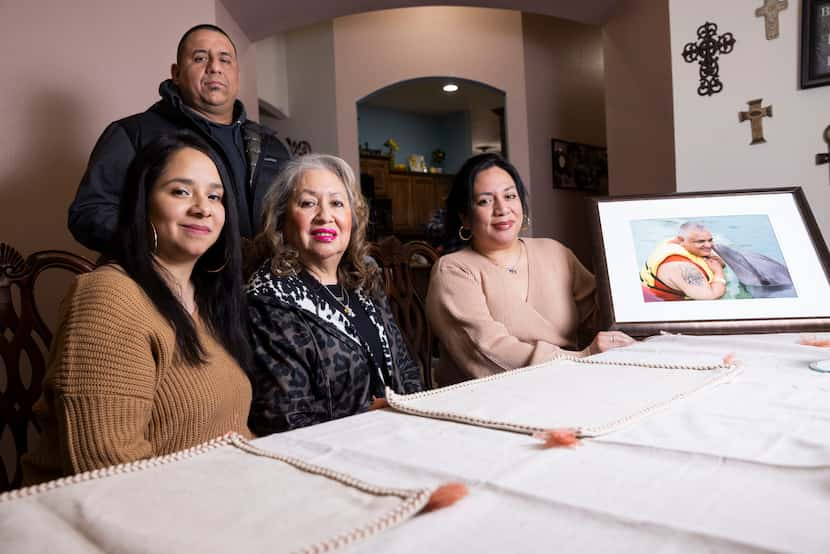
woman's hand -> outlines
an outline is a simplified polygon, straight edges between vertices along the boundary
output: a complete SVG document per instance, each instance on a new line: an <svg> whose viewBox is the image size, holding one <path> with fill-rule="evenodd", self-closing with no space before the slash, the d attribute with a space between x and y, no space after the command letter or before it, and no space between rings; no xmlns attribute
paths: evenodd
<svg viewBox="0 0 830 554"><path fill-rule="evenodd" d="M389 406L388 402L385 398L381 398L373 397L372 403L370 405L368 409L369 410L383 409Z"/></svg>
<svg viewBox="0 0 830 554"><path fill-rule="evenodd" d="M634 343L635 339L620 331L604 331L598 333L588 348L589 355L600 353L615 348L628 346Z"/></svg>

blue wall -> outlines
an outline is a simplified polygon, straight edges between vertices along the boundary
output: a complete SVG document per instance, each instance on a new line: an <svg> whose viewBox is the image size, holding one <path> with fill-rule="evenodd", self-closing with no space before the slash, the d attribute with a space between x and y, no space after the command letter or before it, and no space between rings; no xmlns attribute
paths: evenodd
<svg viewBox="0 0 830 554"><path fill-rule="evenodd" d="M447 155L443 166L445 173L455 173L470 154L471 143L469 113L462 111L445 114L430 115L376 107L364 104L357 104L359 143L363 145L368 142L369 149L387 150L383 145L387 139L394 138L401 149L396 154L396 163L406 163L410 154L423 154L427 166L432 165L431 158L432 151L439 148L445 151Z"/></svg>

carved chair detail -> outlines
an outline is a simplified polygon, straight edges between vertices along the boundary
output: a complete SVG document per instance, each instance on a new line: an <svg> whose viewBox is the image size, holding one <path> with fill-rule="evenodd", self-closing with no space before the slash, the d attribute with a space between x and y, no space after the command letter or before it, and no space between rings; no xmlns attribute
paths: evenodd
<svg viewBox="0 0 830 554"><path fill-rule="evenodd" d="M96 266L90 260L68 252L53 250L36 252L24 259L20 253L8 244L0 242L0 362L0 440L7 444L6 435L10 432L15 450L11 460L0 460L0 491L19 486L22 479L20 456L28 450L28 432L30 424L39 431L37 424L33 417L32 408L39 397L46 369L46 359L53 335L41 316L35 301L35 285L38 278L45 270L58 268L77 274L90 271ZM19 309L15 307L15 296L18 300Z"/></svg>
<svg viewBox="0 0 830 554"><path fill-rule="evenodd" d="M427 285L431 268L438 258L437 250L424 241L413 241L405 243L394 237L388 237L382 241L370 244L370 254L381 268L386 291L395 319L408 343L411 352L421 367L423 382L427 388L433 388L432 369L432 353L433 339L426 315L425 302Z"/></svg>

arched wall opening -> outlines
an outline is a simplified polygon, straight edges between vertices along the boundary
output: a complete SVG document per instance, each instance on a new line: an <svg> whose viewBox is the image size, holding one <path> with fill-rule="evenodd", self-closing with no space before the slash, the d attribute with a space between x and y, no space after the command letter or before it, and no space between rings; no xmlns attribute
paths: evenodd
<svg viewBox="0 0 830 554"><path fill-rule="evenodd" d="M507 148L505 128L505 92L491 85L453 76L429 76L388 84L358 100L356 104L361 186L369 202L372 216L369 233L373 241L393 234L402 240L425 240L437 246L443 241L443 209L454 175L471 155L483 152L505 152Z"/></svg>

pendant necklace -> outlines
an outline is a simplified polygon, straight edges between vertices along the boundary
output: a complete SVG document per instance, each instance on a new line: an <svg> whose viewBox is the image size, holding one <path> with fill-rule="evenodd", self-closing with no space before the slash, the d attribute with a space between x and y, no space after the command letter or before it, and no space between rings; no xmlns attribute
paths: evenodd
<svg viewBox="0 0 830 554"><path fill-rule="evenodd" d="M343 296L342 298L331 291L331 289L326 285L321 284L323 289L341 306L342 310L347 316L351 318L355 317L355 313L349 306L350 301L348 293L343 285L339 283L340 291Z"/></svg>
<svg viewBox="0 0 830 554"><path fill-rule="evenodd" d="M522 256L523 243L520 239L519 244L519 252L517 257L512 265L503 266L509 273L514 274L518 274L518 267L520 263Z"/></svg>

